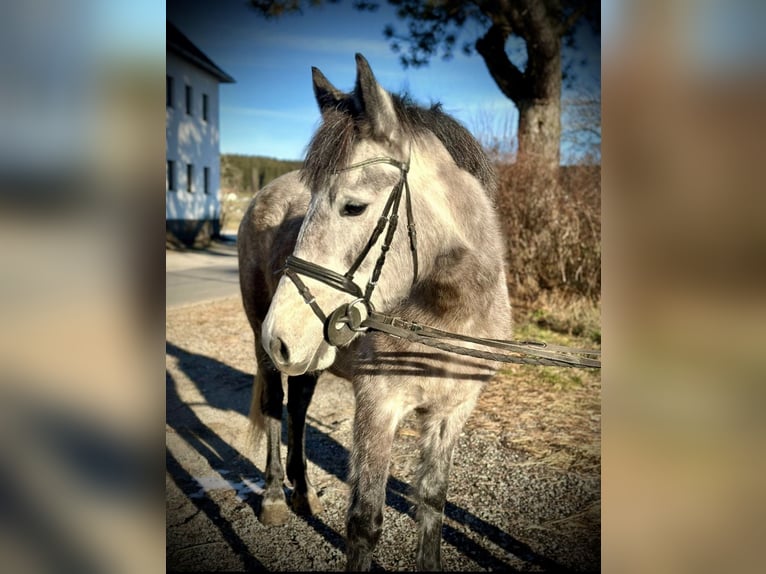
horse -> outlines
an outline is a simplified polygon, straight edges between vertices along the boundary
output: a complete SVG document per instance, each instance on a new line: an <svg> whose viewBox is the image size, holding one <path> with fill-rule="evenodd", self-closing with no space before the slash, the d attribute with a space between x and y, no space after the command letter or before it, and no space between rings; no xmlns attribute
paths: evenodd
<svg viewBox="0 0 766 574"><path fill-rule="evenodd" d="M295 512L321 513L321 502L306 473L305 418L320 373L328 370L351 381L356 402L348 478L350 491L346 519L346 566L349 571L368 571L382 528L386 486L395 431L402 418L414 411L420 424L419 459L414 486L417 532L416 564L419 570L441 570L441 532L452 457L459 436L485 384L494 376L500 364L488 358L459 357L410 340L363 328L365 319L380 312L455 332L493 339L510 337L511 311L506 281L504 242L495 206L496 178L492 165L476 139L437 104L419 106L406 95L390 93L379 85L365 57L356 53L356 82L351 92L338 91L317 68L312 68L313 89L322 120L309 142L302 168L274 180L254 196L238 231L240 282L244 308L255 337L256 366L250 415L253 427L267 435L266 481L259 518L263 524L282 524L290 517L282 486L284 473L280 457L281 416L284 397L282 375L287 377L288 437L286 471L293 488L290 501ZM407 232L396 228L400 214L407 219Z"/></svg>

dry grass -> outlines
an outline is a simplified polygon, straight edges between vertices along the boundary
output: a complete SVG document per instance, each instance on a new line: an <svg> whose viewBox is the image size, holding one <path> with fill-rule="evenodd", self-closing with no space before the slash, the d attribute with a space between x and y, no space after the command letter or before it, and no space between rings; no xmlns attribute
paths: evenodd
<svg viewBox="0 0 766 574"><path fill-rule="evenodd" d="M600 472L601 388L601 370L509 364L487 385L468 424L470 428L483 429L507 438L510 446L528 456L526 464L543 464L574 472L595 473ZM539 340L553 344L584 348L599 348L598 307L581 304L582 308L571 307L570 327L581 334L554 331L533 321L525 321L538 315L557 318L564 325L567 307L541 307L535 312L527 313L517 326L515 338ZM597 331L598 341L593 340Z"/></svg>
<svg viewBox="0 0 766 574"><path fill-rule="evenodd" d="M559 291L543 292L532 302L514 303L514 314L516 322L521 325L528 325L527 329L534 327L558 334L567 335L583 339L588 346L601 343L600 308L600 302L581 297L566 294Z"/></svg>
<svg viewBox="0 0 766 574"><path fill-rule="evenodd" d="M492 380L483 391L476 409L468 424L469 428L483 429L507 437L513 449L528 455L528 464L544 464L570 471L592 472L600 467L600 375L563 368L512 365Z"/></svg>

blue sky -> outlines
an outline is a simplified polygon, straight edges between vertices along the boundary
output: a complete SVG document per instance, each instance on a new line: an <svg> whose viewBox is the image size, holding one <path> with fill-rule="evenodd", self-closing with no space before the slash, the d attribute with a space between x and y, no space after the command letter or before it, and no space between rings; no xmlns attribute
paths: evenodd
<svg viewBox="0 0 766 574"><path fill-rule="evenodd" d="M489 75L482 59L476 55L468 57L459 52L448 62L435 57L427 67L404 69L383 35L384 25L391 24L402 31L405 26L386 3L376 13L358 12L349 1L305 9L304 14L291 14L267 21L248 8L246 0L168 0L167 16L208 56L236 80L236 84L223 84L220 89L221 152L260 155L285 159L302 159L305 148L320 119L312 89L311 66L318 67L337 88L349 91L355 82L355 53L360 51L368 60L380 84L391 92L405 91L419 103L441 102L445 110L476 134L503 136L515 129L517 114L515 107L501 92ZM598 94L600 87L600 47L595 43L581 56L578 93ZM564 149L565 160L571 150Z"/></svg>

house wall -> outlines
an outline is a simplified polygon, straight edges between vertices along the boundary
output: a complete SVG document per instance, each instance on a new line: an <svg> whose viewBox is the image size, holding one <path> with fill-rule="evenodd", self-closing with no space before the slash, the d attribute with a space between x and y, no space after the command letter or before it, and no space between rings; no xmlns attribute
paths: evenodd
<svg viewBox="0 0 766 574"><path fill-rule="evenodd" d="M168 233L168 241L187 244L208 242L210 235L219 231L220 210L219 111L219 84L216 78L173 53L167 52L166 74L173 78L172 106L166 106L166 158L174 162L174 189L168 189L170 178L166 178L166 226ZM192 88L191 114L187 114L185 88L188 84ZM209 194L204 191L204 168L209 168ZM203 118L203 94L207 94L208 104L207 122ZM187 167L190 163L193 167L191 192L188 187Z"/></svg>

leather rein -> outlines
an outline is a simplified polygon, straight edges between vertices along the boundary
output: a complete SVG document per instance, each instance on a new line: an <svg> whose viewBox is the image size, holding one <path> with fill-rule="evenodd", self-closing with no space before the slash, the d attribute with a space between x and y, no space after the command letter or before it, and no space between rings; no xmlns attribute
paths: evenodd
<svg viewBox="0 0 766 574"><path fill-rule="evenodd" d="M381 215L368 241L346 273L342 274L292 255L287 257L284 272L293 282L304 300L324 324L324 338L330 345L341 346L350 342L358 333L372 330L426 345L448 352L500 362L571 367L601 368L600 351L550 345L545 342L486 339L453 333L376 311L371 300L398 225L398 212L403 194L405 198L407 225L413 264L413 286L418 276L417 235L413 216L410 190L407 178L410 164L386 157L379 157L356 163L334 172L334 174L381 163L393 165L400 170L400 177L390 193ZM309 289L301 279L301 275L312 278L356 298L349 303L343 304L326 316ZM384 231L384 238L378 258L369 281L364 289L353 281L354 275ZM504 351L500 353L457 345L445 340L452 340Z"/></svg>

